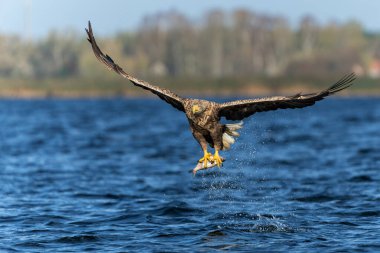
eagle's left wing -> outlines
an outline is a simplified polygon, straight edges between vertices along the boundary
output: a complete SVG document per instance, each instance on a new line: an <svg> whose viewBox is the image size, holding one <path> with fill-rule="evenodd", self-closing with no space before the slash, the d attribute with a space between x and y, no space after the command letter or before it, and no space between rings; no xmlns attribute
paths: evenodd
<svg viewBox="0 0 380 253"><path fill-rule="evenodd" d="M88 36L88 40L92 47L94 53L97 59L101 62L105 64L107 68L114 71L125 78L129 80L135 85L150 91L155 94L163 100L170 104L174 107L181 111L185 112L183 101L185 100L169 90L155 86L147 82L134 77L124 71L120 66L116 64L110 56L104 54L100 49L97 44L92 31L91 23L89 21L86 31Z"/></svg>
<svg viewBox="0 0 380 253"><path fill-rule="evenodd" d="M219 117L224 117L228 120L240 120L253 114L259 112L267 111L272 110L292 108L300 108L310 106L330 95L340 91L352 85L352 83L355 79L355 73L350 74L345 76L329 88L318 93L306 94L303 95L300 93L293 96L281 96L265 98L253 99L241 100L224 103L221 104L219 108Z"/></svg>

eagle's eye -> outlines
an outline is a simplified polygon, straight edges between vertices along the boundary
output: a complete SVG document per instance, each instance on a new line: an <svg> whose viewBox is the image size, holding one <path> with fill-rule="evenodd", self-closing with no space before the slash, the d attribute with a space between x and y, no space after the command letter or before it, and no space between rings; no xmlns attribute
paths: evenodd
<svg viewBox="0 0 380 253"><path fill-rule="evenodd" d="M200 114L198 113L202 112L202 107L197 104L196 104L192 106L192 110L193 114Z"/></svg>

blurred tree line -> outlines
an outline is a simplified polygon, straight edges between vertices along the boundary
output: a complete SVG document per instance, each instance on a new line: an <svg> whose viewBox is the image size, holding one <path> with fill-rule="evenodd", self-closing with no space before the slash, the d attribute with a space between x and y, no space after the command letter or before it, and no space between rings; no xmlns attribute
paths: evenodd
<svg viewBox="0 0 380 253"><path fill-rule="evenodd" d="M376 63L380 58L380 34L368 33L358 22L352 21L341 24L332 22L322 25L311 16L305 16L295 28L291 27L287 19L283 17L256 13L244 10L229 12L216 10L206 13L200 21L194 22L184 15L175 11L160 13L145 17L136 31L132 32L125 31L109 38L98 38L101 48L132 73L140 77L204 77L213 78L236 77L246 78L253 77L274 77L315 78L337 76L354 70L359 75L376 74ZM85 34L72 31L52 31L45 38L31 41L15 36L0 35L0 77L7 78L45 79L50 78L114 78L112 74L96 61L85 38ZM96 22L94 22L94 31L96 36Z"/></svg>

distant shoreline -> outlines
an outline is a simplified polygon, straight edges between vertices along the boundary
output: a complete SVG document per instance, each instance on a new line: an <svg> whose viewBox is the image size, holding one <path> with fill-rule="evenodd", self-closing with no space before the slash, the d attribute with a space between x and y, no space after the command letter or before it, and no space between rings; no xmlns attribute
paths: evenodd
<svg viewBox="0 0 380 253"><path fill-rule="evenodd" d="M22 100L33 99L110 99L114 98L137 99L154 99L158 97L152 94L150 94L147 90L147 94L102 94L92 93L70 94L66 93L60 94L47 94L36 92L16 94L17 93L0 93L0 100L5 99L18 99ZM198 99L207 98L229 98L233 97L240 98L275 96L287 95L296 94L294 93L229 93L218 92L218 94L206 93L192 93L182 94L181 92L177 92L178 95L185 98L200 98ZM375 93L365 92L360 92L340 93L334 94L335 97L344 98L380 98L380 91Z"/></svg>
<svg viewBox="0 0 380 253"><path fill-rule="evenodd" d="M240 97L258 97L278 95L292 95L300 92L304 93L317 92L328 87L333 83L331 77L326 81L303 82L286 79L275 79L271 80L234 78L219 80L196 78L182 78L177 79L158 79L151 84L162 85L162 87L170 89L179 95L185 97L213 97L217 98ZM144 98L155 97L150 92L134 86L126 80L118 78L107 80L81 79L77 78L75 79L56 79L34 80L26 80L0 79L0 98L4 99L8 98L12 99L53 98L111 98L115 97L134 98ZM358 79L353 86L338 93L337 96L344 97L380 97L380 81L374 80Z"/></svg>

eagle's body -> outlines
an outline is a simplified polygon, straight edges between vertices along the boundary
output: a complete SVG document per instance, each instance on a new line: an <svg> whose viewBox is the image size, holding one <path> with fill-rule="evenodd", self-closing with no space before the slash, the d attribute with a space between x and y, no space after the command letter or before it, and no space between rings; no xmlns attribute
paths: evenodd
<svg viewBox="0 0 380 253"><path fill-rule="evenodd" d="M150 84L134 77L127 73L118 65L114 62L110 56L106 55L101 51L96 43L92 30L90 22L87 30L88 40L91 43L94 53L98 60L105 64L108 69L112 70L131 81L134 85L150 91L177 109L185 113L188 119L193 136L198 141L204 152L204 156L199 160L204 162L205 168L208 162L215 163L219 166L223 163L218 151L229 149L231 144L235 142L234 138L240 135L236 132L242 127L242 123L234 124L221 124L219 120L223 117L229 120L241 120L258 112L290 108L301 108L312 105L328 96L344 89L350 86L355 78L354 74L347 75L327 89L317 93L307 94L304 95L300 93L293 96L283 96L253 99L240 100L223 103L218 103L210 101L197 99L183 98L166 89ZM216 150L214 156L207 152L207 148L208 144Z"/></svg>
<svg viewBox="0 0 380 253"><path fill-rule="evenodd" d="M212 147L218 148L220 151L223 147L222 140L223 129L223 125L219 123L220 119L217 115L218 105L217 103L205 100L194 99L185 101L185 113L187 117L189 122L190 128L194 137L199 143L204 151L207 147L207 143ZM195 105L200 107L204 110L198 114L194 114L193 109Z"/></svg>

